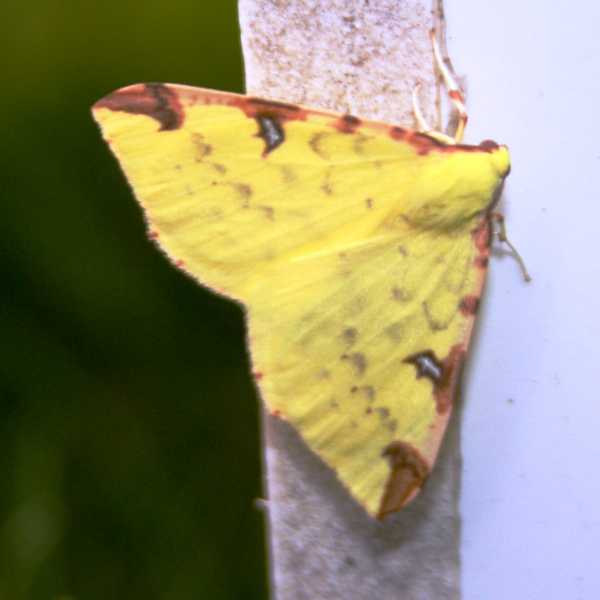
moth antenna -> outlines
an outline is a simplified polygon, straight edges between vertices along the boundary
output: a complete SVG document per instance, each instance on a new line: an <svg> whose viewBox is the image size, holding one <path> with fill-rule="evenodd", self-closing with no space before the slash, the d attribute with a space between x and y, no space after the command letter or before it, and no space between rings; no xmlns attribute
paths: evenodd
<svg viewBox="0 0 600 600"><path fill-rule="evenodd" d="M431 128L427 122L421 110L418 96L421 86L419 82L413 90L412 97L412 106L415 119L417 123L419 132L424 133L446 145L454 145L456 141L452 137Z"/></svg>
<svg viewBox="0 0 600 600"><path fill-rule="evenodd" d="M421 84L417 83L413 90L412 95L412 103L413 113L418 126L418 131L425 133L431 130L431 128L427 122L421 110L418 96L421 88Z"/></svg>
<svg viewBox="0 0 600 600"><path fill-rule="evenodd" d="M448 96L458 113L458 123L456 131L453 138L455 143L460 143L463 138L465 129L468 119L464 98L459 86L441 54L440 48L436 36L436 32L432 28L430 35L436 65L441 74L448 92Z"/></svg>
<svg viewBox="0 0 600 600"><path fill-rule="evenodd" d="M514 246L507 237L505 221L504 217L501 213L495 212L490 215L493 221L498 224L498 230L496 233L499 241L506 244L510 249L514 257L517 261L522 272L523 277L526 282L530 282L532 279L526 267L524 260Z"/></svg>

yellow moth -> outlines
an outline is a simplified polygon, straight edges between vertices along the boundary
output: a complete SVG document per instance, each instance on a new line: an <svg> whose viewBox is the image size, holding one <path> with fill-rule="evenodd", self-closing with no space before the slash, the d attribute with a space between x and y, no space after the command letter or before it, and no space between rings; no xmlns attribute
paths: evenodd
<svg viewBox="0 0 600 600"><path fill-rule="evenodd" d="M466 118L460 93L442 62L437 60L461 118L456 138L258 98L178 85L140 84L118 90L96 103L92 112L145 212L150 234L176 265L208 287L243 304L246 311L250 350L256 382L269 413L289 422L369 514L380 518L402 507L417 495L432 469L451 412L487 269L494 207L510 167L508 149L488 140L477 146L459 144ZM415 108L421 130L429 129Z"/></svg>

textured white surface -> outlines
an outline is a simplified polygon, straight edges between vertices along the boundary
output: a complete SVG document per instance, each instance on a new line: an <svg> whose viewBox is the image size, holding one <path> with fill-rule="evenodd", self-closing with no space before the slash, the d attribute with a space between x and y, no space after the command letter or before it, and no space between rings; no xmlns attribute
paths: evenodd
<svg viewBox="0 0 600 600"><path fill-rule="evenodd" d="M291 428L266 416L265 431L267 445L266 468L270 501L267 505L272 533L273 578L278 600L389 600L451 600L459 597L458 553L459 529L457 502L460 471L460 455L455 418L437 465L422 496L399 514L379 523L368 517L341 487L331 471L310 453ZM240 0L240 14L248 90L252 94L336 110L412 126L411 93L416 81L425 83L425 109L432 122L434 74L428 32L432 25L431 0L373 0L369 2L340 0L306 0L291 2L268 0Z"/></svg>
<svg viewBox="0 0 600 600"><path fill-rule="evenodd" d="M491 264L488 292L465 388L465 407L462 434L465 466L461 496L463 600L595 600L600 598L599 548L600 544L600 474L600 399L598 381L600 350L598 216L600 162L598 112L600 105L600 4L596 2L559 2L506 0L501 3L446 0L451 52L455 63L468 77L470 120L468 139L475 142L487 136L510 145L514 166L507 183L504 206L509 234L526 260L534 279L530 286L523 283L513 260L501 256Z"/></svg>
<svg viewBox="0 0 600 600"><path fill-rule="evenodd" d="M274 0L239 0L247 92L311 106L356 114L364 117L413 126L413 116L410 100L416 82L423 83L423 105L431 122L433 103L428 95L432 92L435 79L432 53L427 32L433 22L431 12L432 0L300 0L285 2Z"/></svg>

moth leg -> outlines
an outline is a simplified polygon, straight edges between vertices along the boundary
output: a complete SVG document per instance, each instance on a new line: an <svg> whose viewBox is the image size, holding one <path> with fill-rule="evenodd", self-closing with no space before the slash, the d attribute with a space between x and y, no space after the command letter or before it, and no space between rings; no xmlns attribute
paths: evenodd
<svg viewBox="0 0 600 600"><path fill-rule="evenodd" d="M501 213L493 212L490 216L492 221L498 224L498 230L495 232L499 241L506 244L510 249L518 263L523 275L525 281L528 282L532 279L526 267L523 259L514 246L507 237L505 221L504 217Z"/></svg>
<svg viewBox="0 0 600 600"><path fill-rule="evenodd" d="M448 95L458 114L458 125L453 140L457 144L462 141L468 118L463 95L458 84L454 78L449 67L450 62L448 58L444 59L441 54L440 48L436 37L435 30L431 29L430 36L436 65L441 74L448 92Z"/></svg>

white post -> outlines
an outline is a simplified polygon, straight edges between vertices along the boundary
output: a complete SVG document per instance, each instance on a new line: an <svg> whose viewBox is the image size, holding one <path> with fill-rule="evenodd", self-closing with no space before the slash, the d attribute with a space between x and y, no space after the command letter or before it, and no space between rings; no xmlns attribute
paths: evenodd
<svg viewBox="0 0 600 600"><path fill-rule="evenodd" d="M439 460L423 492L410 506L381 523L372 519L351 499L327 467L307 449L292 428L268 415L264 417L265 462L272 588L277 600L456 600L459 596L459 533L458 494L461 464L458 425L461 412L455 411ZM421 83L423 112L430 123L437 123L437 87L428 32L434 26L440 26L440 12L437 0L239 0L239 9L248 94L333 110L407 126L414 126L410 94L417 83Z"/></svg>

